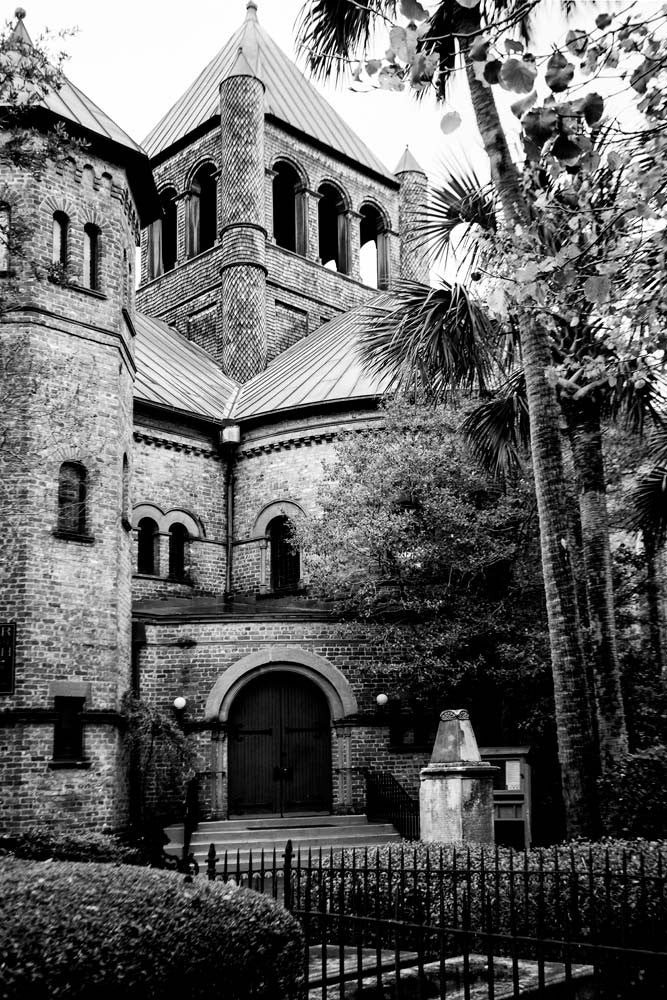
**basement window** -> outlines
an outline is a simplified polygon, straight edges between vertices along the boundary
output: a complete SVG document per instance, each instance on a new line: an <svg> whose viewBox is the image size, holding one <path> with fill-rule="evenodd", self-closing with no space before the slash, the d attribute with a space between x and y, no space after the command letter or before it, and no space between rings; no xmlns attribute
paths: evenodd
<svg viewBox="0 0 667 1000"><path fill-rule="evenodd" d="M54 728L53 751L53 762L64 766L77 764L84 761L83 721L83 712L85 699L80 697L55 697L54 702L56 717Z"/></svg>

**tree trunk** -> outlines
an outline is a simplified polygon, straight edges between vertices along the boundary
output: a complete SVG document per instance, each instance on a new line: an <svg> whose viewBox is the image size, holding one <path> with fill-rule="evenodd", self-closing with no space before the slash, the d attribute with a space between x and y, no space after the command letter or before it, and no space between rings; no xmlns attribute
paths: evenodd
<svg viewBox="0 0 667 1000"><path fill-rule="evenodd" d="M554 389L547 382L546 373L551 361L548 335L544 328L532 321L520 331L528 401L532 456L540 529L542 561L552 661L559 757L568 836L593 836L597 831L597 813L595 789L596 753L575 582L568 550L568 512L562 488L565 476L559 426L560 416ZM512 162L491 89L483 86L476 78L464 47L464 57L478 129L491 162L492 175L503 211L505 224L511 226L527 222L529 213L516 168ZM479 8L475 8L465 29L469 32L479 29Z"/></svg>
<svg viewBox="0 0 667 1000"><path fill-rule="evenodd" d="M571 436L577 484L582 532L582 549L584 562L596 714L602 772L628 753L628 741L621 687L621 672L616 639L614 600L601 429L598 413L590 409L585 412L578 412L571 422Z"/></svg>
<svg viewBox="0 0 667 1000"><path fill-rule="evenodd" d="M642 535L646 567L646 596L649 636L652 649L656 660L656 664L663 678L666 677L665 669L664 642L663 631L664 627L660 578L657 565L658 551L653 538L648 532L644 531Z"/></svg>

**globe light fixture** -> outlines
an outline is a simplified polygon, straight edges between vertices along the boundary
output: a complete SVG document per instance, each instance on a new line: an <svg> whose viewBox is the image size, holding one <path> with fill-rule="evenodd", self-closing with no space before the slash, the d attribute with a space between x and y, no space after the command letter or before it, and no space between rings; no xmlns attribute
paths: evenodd
<svg viewBox="0 0 667 1000"><path fill-rule="evenodd" d="M183 711L185 708L187 703L186 699L182 696L175 697L173 702L173 706L176 711Z"/></svg>
<svg viewBox="0 0 667 1000"><path fill-rule="evenodd" d="M376 698L376 702L378 707L382 708L387 705L389 700L388 696L384 693L379 693Z"/></svg>

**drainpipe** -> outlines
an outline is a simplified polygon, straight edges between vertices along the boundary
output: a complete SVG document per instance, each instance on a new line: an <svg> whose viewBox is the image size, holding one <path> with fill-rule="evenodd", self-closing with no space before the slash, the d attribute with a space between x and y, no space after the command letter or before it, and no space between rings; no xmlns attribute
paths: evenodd
<svg viewBox="0 0 667 1000"><path fill-rule="evenodd" d="M227 526L226 537L226 564L225 587L225 600L231 600L232 596L233 578L232 568L233 558L234 515L234 471L236 459L236 450L240 442L240 425L231 422L222 428L220 435L220 450L226 464L226 522Z"/></svg>

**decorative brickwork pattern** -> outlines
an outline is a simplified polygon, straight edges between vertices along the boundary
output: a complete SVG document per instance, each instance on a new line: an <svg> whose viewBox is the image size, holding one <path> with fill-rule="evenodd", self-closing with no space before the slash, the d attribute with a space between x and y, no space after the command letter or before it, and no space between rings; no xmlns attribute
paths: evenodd
<svg viewBox="0 0 667 1000"><path fill-rule="evenodd" d="M401 183L399 223L401 236L400 251L400 272L402 278L428 284L429 278L428 260L423 248L418 246L417 238L427 205L428 191L428 182L425 173L414 171L407 171L400 174L399 179Z"/></svg>
<svg viewBox="0 0 667 1000"><path fill-rule="evenodd" d="M265 368L267 356L266 311L266 283L264 211L264 87L258 79L247 76L235 76L223 82L221 89L222 166L221 170L222 208L222 349L220 358L224 372L242 383Z"/></svg>

